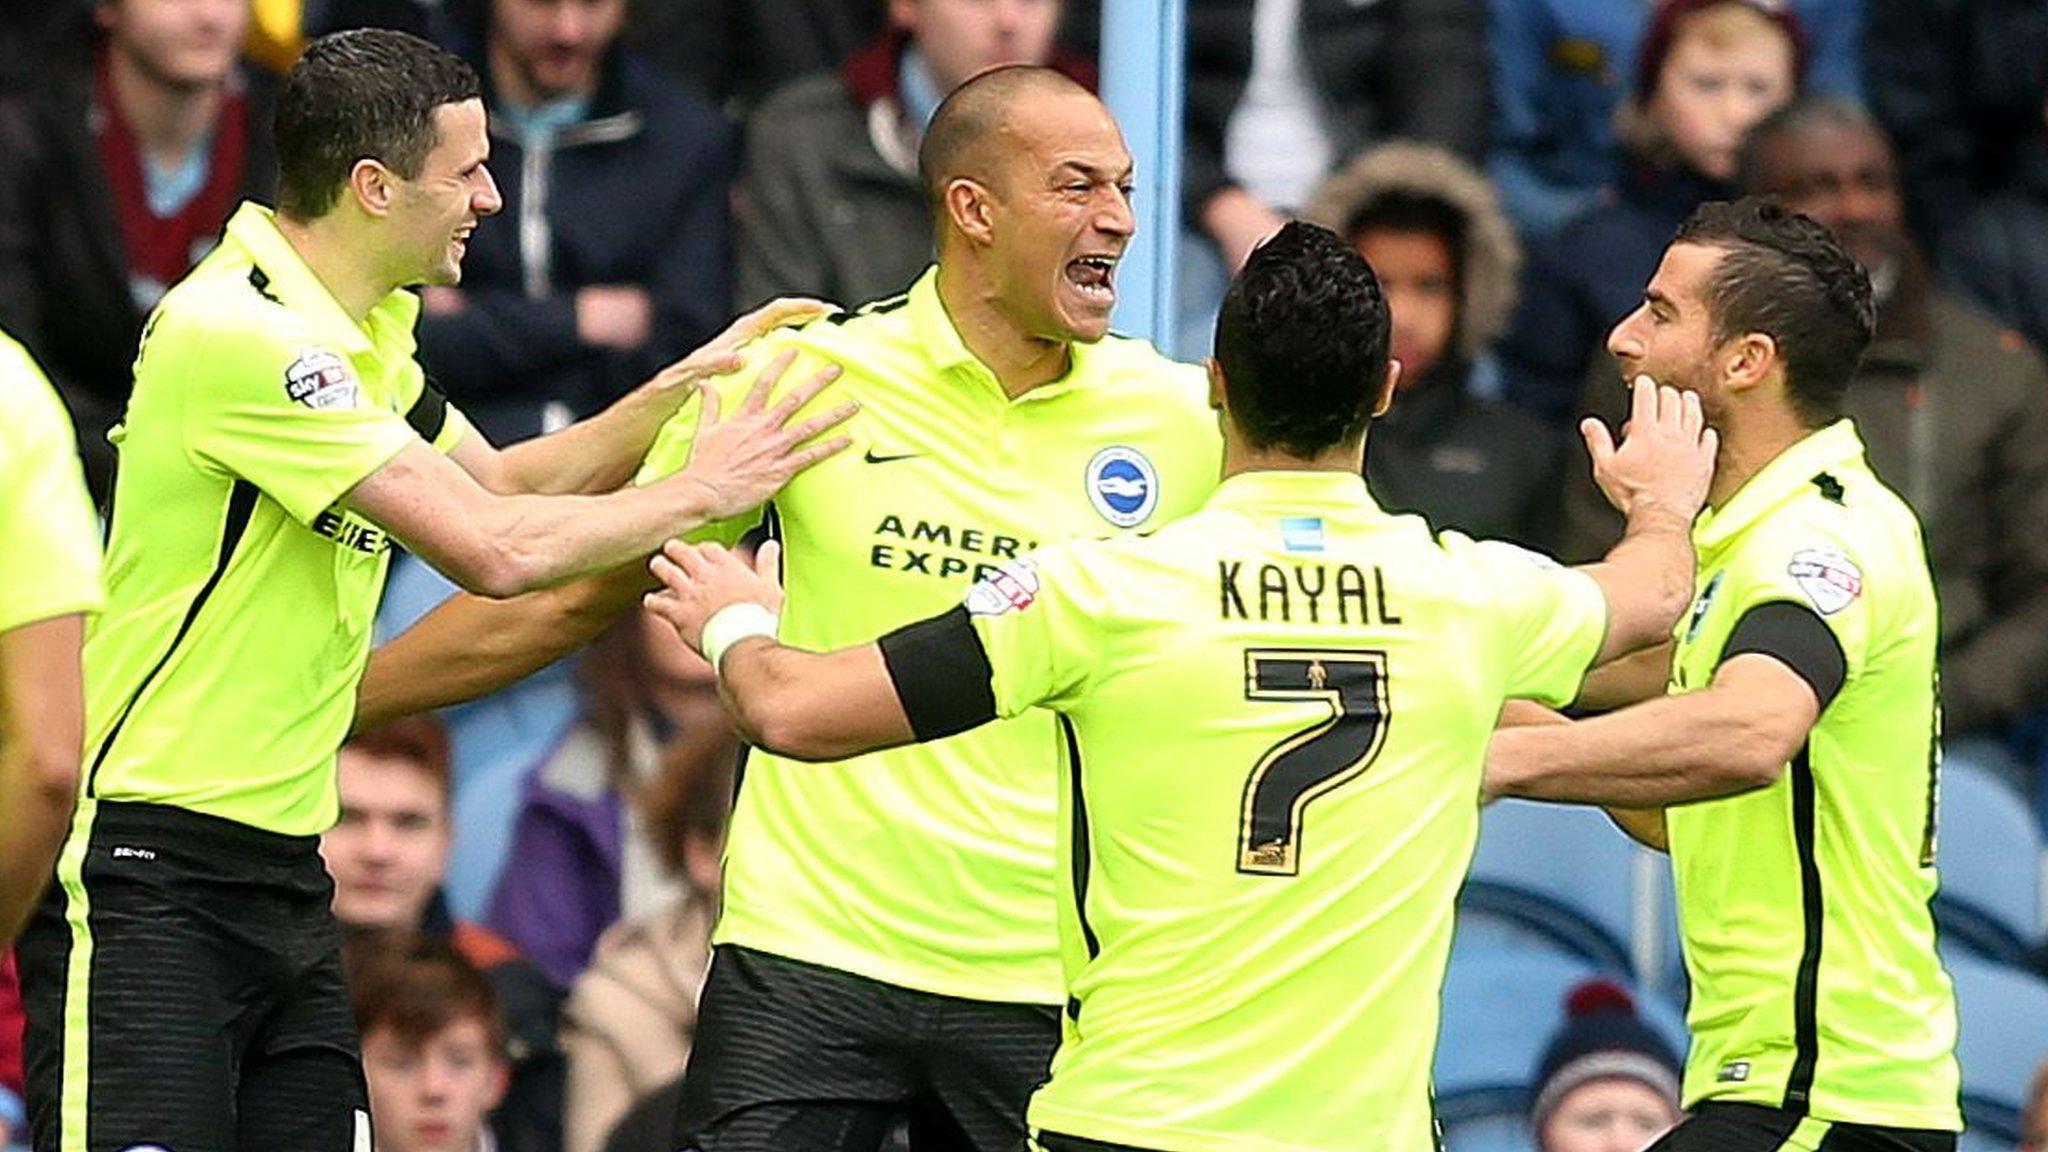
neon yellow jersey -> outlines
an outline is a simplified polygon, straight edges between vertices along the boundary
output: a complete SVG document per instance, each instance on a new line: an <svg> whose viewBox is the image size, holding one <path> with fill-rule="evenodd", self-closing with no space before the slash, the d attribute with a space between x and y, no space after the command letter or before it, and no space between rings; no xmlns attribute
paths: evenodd
<svg viewBox="0 0 2048 1152"><path fill-rule="evenodd" d="M1423 1151L1434 1147L1429 1077L1456 898L1475 844L1484 753L1504 699L1525 696L1560 706L1574 698L1606 631L1607 605L1592 579L1509 545L1478 543L1378 509L1355 474L1257 471L1229 478L1202 510L1147 537L1052 546L975 588L966 603L988 658L995 711L1007 717L1041 707L1058 713L1067 751L1062 799L1062 945L1070 998L1065 1039L1028 1113L1032 1128L1091 1140L1194 1152Z"/></svg>
<svg viewBox="0 0 2048 1152"><path fill-rule="evenodd" d="M1114 337L1073 348L1069 374L1013 400L964 346L927 273L902 297L761 341L753 366L793 343L803 354L783 379L794 386L829 361L846 373L820 404L858 400L851 449L797 477L774 501L787 593L780 634L787 643L822 650L866 641L900 623L953 606L972 581L1045 541L1146 530L1193 509L1214 488L1220 469L1220 438L1201 370L1164 360L1146 343ZM985 1001L1056 1003L1061 999L1054 917L1055 777L1060 742L1051 716L1037 714L941 742L875 753L841 772L750 753L728 839L723 911L715 939L919 990ZM641 478L667 474L685 464L697 414L693 403L657 439ZM753 378L752 364L722 392L729 408ZM731 541L745 525L734 522L713 532Z"/></svg>
<svg viewBox="0 0 2048 1152"><path fill-rule="evenodd" d="M101 557L96 522L75 448L74 430L61 401L26 349L0 332L0 542L0 632L55 617L97 611L102 605Z"/></svg>
<svg viewBox="0 0 2048 1152"><path fill-rule="evenodd" d="M467 424L430 389L412 355L417 299L404 291L385 297L360 326L345 313L258 205L245 204L229 222L221 245L165 296L145 330L130 407L114 438L121 450L108 559L108 605L85 644L88 724L86 796L176 806L284 834L317 835L337 818L334 757L350 723L390 549L382 531L336 506L346 492L422 435L445 452L463 435Z"/></svg>
<svg viewBox="0 0 2048 1152"><path fill-rule="evenodd" d="M1822 1120L1925 1129L1960 1129L1954 993L1937 957L1933 924L1938 613L1918 523L1910 509L1870 471L1853 424L1845 420L1811 434L1767 465L1724 505L1703 515L1694 532L1701 570L1694 610L1678 624L1673 691L1689 691L1709 684L1740 621L1759 606L1788 605L1820 618L1839 648L1843 675L1800 754L1772 786L1723 800L1671 808L1666 815L1691 992L1685 1099L1745 1101L1802 1111Z"/></svg>

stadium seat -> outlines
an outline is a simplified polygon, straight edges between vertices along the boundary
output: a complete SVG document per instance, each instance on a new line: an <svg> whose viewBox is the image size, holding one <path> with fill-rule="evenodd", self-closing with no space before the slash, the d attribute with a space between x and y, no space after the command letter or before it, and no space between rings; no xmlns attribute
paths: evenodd
<svg viewBox="0 0 2048 1152"><path fill-rule="evenodd" d="M1938 850L1941 888L1933 907L1945 939L1985 958L2005 963L2021 963L2040 935L2040 900L2042 836L2028 806L2003 779L1959 761L1945 767L1941 778Z"/></svg>
<svg viewBox="0 0 2048 1152"><path fill-rule="evenodd" d="M1443 995L1443 1017L1434 1075L1439 1116L1446 1125L1469 1123L1485 1130L1484 1119L1527 1114L1530 1079L1545 1046L1564 1020L1564 996L1575 985L1602 972L1587 961L1548 951L1469 949L1461 944L1453 950ZM1687 1040L1682 1017L1672 1005L1651 993L1635 991L1638 1014L1683 1056Z"/></svg>
<svg viewBox="0 0 2048 1152"><path fill-rule="evenodd" d="M1471 934L1470 943L1541 940L1600 968L1638 974L1631 945L1634 930L1636 848L1598 809L1503 799L1485 809L1471 873L1459 899L1460 932Z"/></svg>
<svg viewBox="0 0 2048 1152"><path fill-rule="evenodd" d="M1961 1023L1958 1056L1961 1064L1963 1104L1968 1124L1982 1137L2018 1143L2025 1094L2037 1067L2048 1054L2048 982L2023 970L2002 966L1953 946L1945 951L1944 961L1954 981Z"/></svg>

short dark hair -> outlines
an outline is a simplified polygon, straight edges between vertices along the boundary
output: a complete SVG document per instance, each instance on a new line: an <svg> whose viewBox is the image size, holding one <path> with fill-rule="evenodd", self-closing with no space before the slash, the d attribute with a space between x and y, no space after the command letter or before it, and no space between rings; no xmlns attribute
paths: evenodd
<svg viewBox="0 0 2048 1152"><path fill-rule="evenodd" d="M418 713L358 732L344 741L343 750L355 750L378 758L405 760L433 780L445 801L450 794L452 765L451 746L443 725L432 713Z"/></svg>
<svg viewBox="0 0 2048 1152"><path fill-rule="evenodd" d="M923 134L918 157L919 178L935 216L943 221L946 184L963 174L988 146L1003 147L997 136L1011 107L1024 100L1058 94L1093 96L1086 87L1048 66L1017 64L988 69L962 83L941 101Z"/></svg>
<svg viewBox="0 0 2048 1152"><path fill-rule="evenodd" d="M1384 386L1389 357L1390 325L1388 308L1376 275L1365 259L1327 228L1294 220L1255 250L1224 296L1216 325L1215 354L1222 371L1232 422L1252 447L1277 449L1302 457L1312 456L1359 437Z"/></svg>
<svg viewBox="0 0 2048 1152"><path fill-rule="evenodd" d="M317 219L333 207L352 167L360 160L373 157L406 179L416 177L438 138L432 114L441 106L481 98L477 73L462 59L410 34L384 29L359 29L335 33L315 40L285 77L277 100L274 129L279 168L278 207L283 214L301 220Z"/></svg>
<svg viewBox="0 0 2048 1152"><path fill-rule="evenodd" d="M1838 419L1846 392L1874 331L1876 312L1869 276L1825 226L1765 196L1703 203L1678 230L1674 242L1717 248L1723 254L1704 292L1718 343L1750 332L1771 336L1785 365L1788 389L1800 419L1810 428Z"/></svg>
<svg viewBox="0 0 2048 1152"><path fill-rule="evenodd" d="M358 1032L362 1037L389 1028L405 1045L418 1046L465 1019L483 1024L493 1051L503 1057L506 1050L506 1031L495 991L488 977L445 942L418 932L365 932L350 935L344 950L344 966Z"/></svg>

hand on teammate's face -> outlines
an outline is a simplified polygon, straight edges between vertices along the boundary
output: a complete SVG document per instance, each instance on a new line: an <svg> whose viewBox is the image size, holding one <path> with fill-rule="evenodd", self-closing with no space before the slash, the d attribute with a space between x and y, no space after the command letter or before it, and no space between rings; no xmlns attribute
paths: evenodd
<svg viewBox="0 0 2048 1152"><path fill-rule="evenodd" d="M1608 500L1626 516L1652 509L1691 520L1703 505L1711 485L1718 438L1706 422L1697 393L1660 385L1647 375L1637 375L1632 385L1632 412L1618 446L1603 422L1589 418L1580 425L1592 462L1595 480Z"/></svg>
<svg viewBox="0 0 2048 1152"><path fill-rule="evenodd" d="M650 611L673 626L688 646L701 654L704 623L720 609L741 602L759 603L773 612L780 612L784 594L776 577L779 570L779 545L772 541L763 543L756 553L751 566L742 557L718 544L691 544L672 539L650 562L650 569L664 587L647 595L643 602Z"/></svg>

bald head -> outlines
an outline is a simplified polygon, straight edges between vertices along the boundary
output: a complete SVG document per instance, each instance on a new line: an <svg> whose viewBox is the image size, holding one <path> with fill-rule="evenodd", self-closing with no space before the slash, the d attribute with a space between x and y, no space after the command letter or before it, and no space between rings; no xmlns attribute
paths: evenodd
<svg viewBox="0 0 2048 1152"><path fill-rule="evenodd" d="M1056 96L1079 96L1092 101L1096 98L1083 86L1049 67L1016 65L990 69L958 86L938 107L923 137L918 159L920 179L935 215L943 218L945 189L954 179L967 178L986 184L996 166L994 162L1003 152L1001 142L1016 113L1037 101Z"/></svg>

